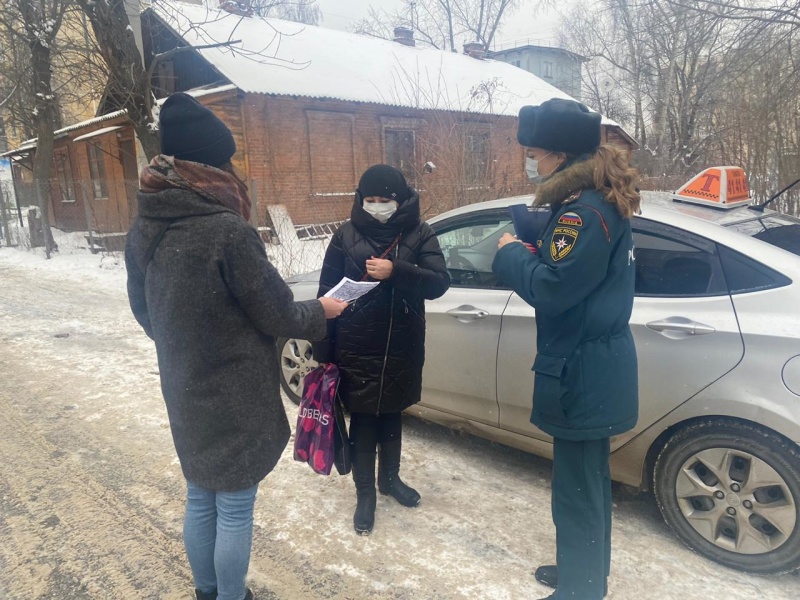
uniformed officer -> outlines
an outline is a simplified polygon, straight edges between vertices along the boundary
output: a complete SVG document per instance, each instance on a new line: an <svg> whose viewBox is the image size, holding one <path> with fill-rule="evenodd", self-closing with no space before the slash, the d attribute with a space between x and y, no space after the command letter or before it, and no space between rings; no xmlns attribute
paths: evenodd
<svg viewBox="0 0 800 600"><path fill-rule="evenodd" d="M536 310L537 345L532 423L554 438L552 511L557 534L557 566L541 566L535 573L538 581L557 590L548 599L599 600L605 596L610 567L611 485L609 470L610 437L634 428L638 415L637 357L629 323L634 297L635 260L630 219L639 209L636 171L629 165L626 153L616 147L600 144L601 116L575 101L554 98L537 106L525 106L520 112L517 141L526 148L528 177L539 180L535 204L551 206L552 215L536 247L527 247L508 233L501 239L493 267L496 274Z"/></svg>

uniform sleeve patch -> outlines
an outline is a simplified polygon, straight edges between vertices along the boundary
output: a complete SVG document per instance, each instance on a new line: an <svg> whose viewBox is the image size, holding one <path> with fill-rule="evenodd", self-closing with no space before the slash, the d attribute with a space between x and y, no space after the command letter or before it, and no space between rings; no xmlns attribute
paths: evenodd
<svg viewBox="0 0 800 600"><path fill-rule="evenodd" d="M581 217L577 213L573 212L567 212L560 216L558 223L560 225L564 225L574 227L581 227L583 224Z"/></svg>
<svg viewBox="0 0 800 600"><path fill-rule="evenodd" d="M550 248L551 256L554 261L559 261L566 257L572 250L577 240L579 233L577 230L570 227L556 227L551 238Z"/></svg>

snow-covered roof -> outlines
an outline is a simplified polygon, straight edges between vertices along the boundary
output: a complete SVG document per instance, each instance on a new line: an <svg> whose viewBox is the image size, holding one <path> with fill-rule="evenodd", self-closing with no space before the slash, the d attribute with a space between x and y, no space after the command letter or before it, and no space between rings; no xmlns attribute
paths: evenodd
<svg viewBox="0 0 800 600"><path fill-rule="evenodd" d="M281 20L238 16L222 10L167 0L153 2L153 11L170 28L243 92L333 99L414 108L515 116L523 105L536 105L551 98L571 98L567 94L528 72L504 62L426 48L405 46L397 42ZM199 47L239 40L236 45L209 48ZM613 121L604 118L604 125L620 126Z"/></svg>
<svg viewBox="0 0 800 600"><path fill-rule="evenodd" d="M124 109L122 109L82 121L54 131L54 137L57 139L63 137L68 133L125 116L128 112ZM230 84L226 85L206 88L200 88L192 90L188 90L186 93L196 98L238 89L236 85ZM26 140L17 148L0 155L0 157L14 155L35 149L37 144L37 138ZM109 132L117 128L109 127L88 134L76 137L73 141L82 141L91 137ZM166 100L166 98L162 98L156 101L158 106L162 105Z"/></svg>

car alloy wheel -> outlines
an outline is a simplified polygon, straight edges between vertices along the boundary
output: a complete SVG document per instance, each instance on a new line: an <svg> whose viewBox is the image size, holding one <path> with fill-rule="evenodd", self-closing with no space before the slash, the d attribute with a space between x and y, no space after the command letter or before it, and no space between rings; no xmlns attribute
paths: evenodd
<svg viewBox="0 0 800 600"><path fill-rule="evenodd" d="M313 359L312 344L305 340L291 339L281 339L278 346L280 350L279 357L282 388L292 402L298 405L302 397L305 377L319 364Z"/></svg>
<svg viewBox="0 0 800 600"><path fill-rule="evenodd" d="M656 462L654 489L664 518L688 546L709 558L738 569L766 574L787 572L800 567L800 455L796 445L773 433L750 424L730 421L707 421L693 424L677 433L665 446Z"/></svg>

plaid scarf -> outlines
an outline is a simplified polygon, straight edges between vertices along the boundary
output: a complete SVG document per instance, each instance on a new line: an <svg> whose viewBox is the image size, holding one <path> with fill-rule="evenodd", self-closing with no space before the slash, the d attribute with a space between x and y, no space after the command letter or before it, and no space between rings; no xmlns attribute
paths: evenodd
<svg viewBox="0 0 800 600"><path fill-rule="evenodd" d="M247 186L232 174L217 168L204 164L176 159L165 155L158 155L142 171L140 177L141 192L152 193L175 188L190 190L217 204L230 209L249 221L251 210L251 201L247 193Z"/></svg>

